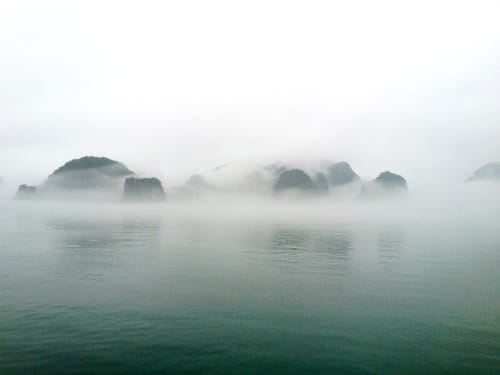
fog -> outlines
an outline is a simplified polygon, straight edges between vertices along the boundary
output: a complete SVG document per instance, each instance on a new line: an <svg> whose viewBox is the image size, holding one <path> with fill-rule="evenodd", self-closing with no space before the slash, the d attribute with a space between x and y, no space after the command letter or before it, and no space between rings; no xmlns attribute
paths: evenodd
<svg viewBox="0 0 500 375"><path fill-rule="evenodd" d="M334 3L329 2L259 1L249 3L188 1L180 3L111 1L107 2L17 1L0 4L0 175L5 181L1 196L12 197L19 183L40 185L55 168L72 159L87 155L106 156L122 162L141 175L159 177L166 188L180 185L193 174L209 175L215 167L228 164L240 173L275 162L301 166L322 161L348 161L362 178L370 180L386 169L405 176L413 196L450 189L460 191L462 182L483 164L500 160L500 88L500 26L496 20L500 7L496 1L459 2L453 1L426 1L410 5L395 1Z"/></svg>
<svg viewBox="0 0 500 375"><path fill-rule="evenodd" d="M387 199L367 200L348 198L318 198L288 199L239 194L222 194L206 196L200 199L180 200L170 200L164 203L154 204L128 204L117 201L90 199L77 201L66 199L31 201L16 201L4 195L0 201L4 214L15 213L17 220L10 224L18 226L37 218L83 222L148 222L152 220L167 225L171 222L181 223L186 222L206 227L217 226L221 228L230 223L242 226L247 224L266 226L281 224L313 229L328 225L332 226L348 224L365 225L381 225L385 224L418 227L422 225L435 226L436 230L450 225L466 228L470 230L498 229L500 206L500 186L489 184L478 184L474 186L446 186L432 193L411 194L407 199Z"/></svg>

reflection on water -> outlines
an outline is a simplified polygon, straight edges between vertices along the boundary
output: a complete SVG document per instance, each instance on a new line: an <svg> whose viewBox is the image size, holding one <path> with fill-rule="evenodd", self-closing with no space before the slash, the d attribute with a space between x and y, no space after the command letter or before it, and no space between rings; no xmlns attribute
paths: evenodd
<svg viewBox="0 0 500 375"><path fill-rule="evenodd" d="M381 259L383 263L388 264L400 255L400 253L404 250L405 244L405 236L404 229L395 225L394 227L385 230L381 230L378 237L378 251Z"/></svg>
<svg viewBox="0 0 500 375"><path fill-rule="evenodd" d="M311 238L310 234L302 230L297 230L293 231L284 229L275 229L272 233L270 243L268 246L270 252L273 256L273 262L298 263L304 256L304 252L307 251L309 242Z"/></svg>
<svg viewBox="0 0 500 375"><path fill-rule="evenodd" d="M352 251L354 250L352 229L348 228L329 227L319 230L315 228L304 229L280 224L282 225L273 225L271 230L266 227L253 228L250 237L248 235L247 252L250 256L254 255L257 262L262 257L269 257L272 264L286 272L316 273L321 272L341 272L347 270Z"/></svg>
<svg viewBox="0 0 500 375"><path fill-rule="evenodd" d="M126 249L137 247L142 247L145 252L151 248L157 246L161 221L155 220L125 220L116 222L110 221L95 222L86 220L50 219L47 223L47 230L51 233L54 244L54 250L60 253L57 257L59 266L57 272L63 277L70 275L80 279L93 279L102 278L109 269L119 267Z"/></svg>
<svg viewBox="0 0 500 375"><path fill-rule="evenodd" d="M347 264L351 256L351 252L353 251L353 235L352 230L346 229L335 229L325 233L319 232L316 239L316 248L321 252L327 254L327 256L332 258L335 263Z"/></svg>

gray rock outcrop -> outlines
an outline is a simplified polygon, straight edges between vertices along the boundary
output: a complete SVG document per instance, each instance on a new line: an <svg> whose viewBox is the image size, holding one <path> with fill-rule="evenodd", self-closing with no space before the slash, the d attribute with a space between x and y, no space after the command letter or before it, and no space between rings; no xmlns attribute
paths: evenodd
<svg viewBox="0 0 500 375"><path fill-rule="evenodd" d="M161 201L165 199L165 194L161 182L158 178L140 178L130 177L125 180L124 187L124 199L127 201Z"/></svg>
<svg viewBox="0 0 500 375"><path fill-rule="evenodd" d="M361 191L361 196L366 198L385 197L400 196L405 195L408 191L408 186L406 180L401 176L388 171L380 173L378 177L372 181L364 185Z"/></svg>
<svg viewBox="0 0 500 375"><path fill-rule="evenodd" d="M356 174L348 163L343 161L331 165L328 169L327 174L327 178L330 185L334 187L339 186L345 185L353 182L359 180L359 176Z"/></svg>
<svg viewBox="0 0 500 375"><path fill-rule="evenodd" d="M374 183L383 188L389 190L408 190L407 183L405 179L401 176L388 171L380 173L380 174L374 181Z"/></svg>
<svg viewBox="0 0 500 375"><path fill-rule="evenodd" d="M280 193L291 190L310 193L317 192L317 188L308 174L306 174L303 170L297 169L290 169L292 170L287 170L281 173L279 177L274 186L274 190L276 193Z"/></svg>
<svg viewBox="0 0 500 375"><path fill-rule="evenodd" d="M23 184L18 187L18 189L15 198L20 200L31 199L35 198L37 190L35 186L28 185L24 184Z"/></svg>

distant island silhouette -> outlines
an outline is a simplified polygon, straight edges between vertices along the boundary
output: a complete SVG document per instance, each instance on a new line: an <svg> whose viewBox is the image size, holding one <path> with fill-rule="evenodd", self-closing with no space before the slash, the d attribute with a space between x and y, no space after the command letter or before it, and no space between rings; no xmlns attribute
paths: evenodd
<svg viewBox="0 0 500 375"><path fill-rule="evenodd" d="M56 199L61 198L74 200L95 198L147 202L158 202L167 199L190 199L206 195L229 192L249 193L279 198L288 197L303 197L348 196L374 199L384 197L400 197L406 195L409 190L407 181L404 177L389 171L381 172L374 180L363 180L346 161L327 163L316 167L302 168L277 162L258 167L242 175L241 179L230 186L217 185L217 177L231 169L231 164L225 164L210 171L210 179L201 174L194 174L182 185L165 190L159 178L152 176L139 176L123 163L106 157L85 156L67 162L53 171L42 184L35 186L23 184L17 189L16 199ZM467 181L500 181L500 163L489 163L477 169Z"/></svg>

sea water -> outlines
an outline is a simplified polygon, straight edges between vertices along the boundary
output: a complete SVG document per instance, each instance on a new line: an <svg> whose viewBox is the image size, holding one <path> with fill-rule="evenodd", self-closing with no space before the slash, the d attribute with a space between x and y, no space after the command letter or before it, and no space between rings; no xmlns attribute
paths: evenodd
<svg viewBox="0 0 500 375"><path fill-rule="evenodd" d="M430 219L423 216L409 221L395 213L372 215L360 208L317 208L300 203L274 208L264 204L240 210L209 205L141 205L40 202L2 202L0 216L0 374L42 373L51 374L94 373L231 373L254 374L291 373L495 373L499 370L500 336L500 229L494 215L485 220Z"/></svg>

